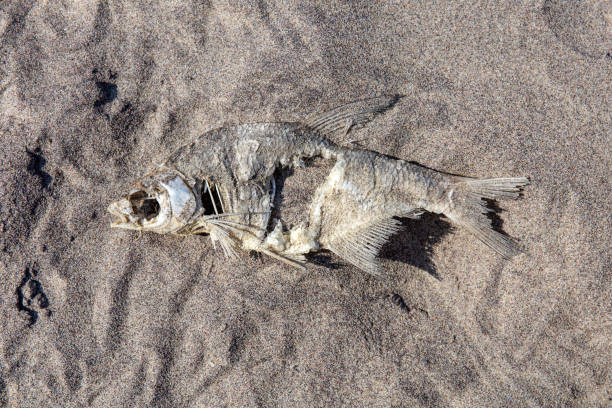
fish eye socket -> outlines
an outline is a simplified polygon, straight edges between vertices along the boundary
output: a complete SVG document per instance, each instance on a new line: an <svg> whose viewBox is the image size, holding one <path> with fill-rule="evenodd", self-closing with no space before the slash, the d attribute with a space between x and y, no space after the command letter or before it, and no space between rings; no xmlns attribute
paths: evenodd
<svg viewBox="0 0 612 408"><path fill-rule="evenodd" d="M146 220L150 220L158 215L160 210L160 206L158 202L155 198L150 198L146 192L142 191L138 191L130 194L129 199L134 214L144 217Z"/></svg>

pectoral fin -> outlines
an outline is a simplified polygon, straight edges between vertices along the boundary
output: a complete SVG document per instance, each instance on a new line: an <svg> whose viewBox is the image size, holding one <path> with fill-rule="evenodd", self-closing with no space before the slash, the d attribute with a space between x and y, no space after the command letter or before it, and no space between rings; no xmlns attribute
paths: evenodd
<svg viewBox="0 0 612 408"><path fill-rule="evenodd" d="M402 223L394 218L387 218L358 225L353 229L343 233L335 234L330 238L327 244L328 249L336 254L348 262L356 266L364 271L375 275L379 275L380 271L375 259L379 252L381 247L386 243L390 236L399 231Z"/></svg>

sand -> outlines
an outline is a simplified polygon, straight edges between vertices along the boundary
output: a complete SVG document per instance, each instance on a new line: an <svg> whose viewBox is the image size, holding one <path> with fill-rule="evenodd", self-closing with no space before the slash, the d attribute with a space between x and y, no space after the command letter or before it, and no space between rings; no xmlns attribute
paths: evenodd
<svg viewBox="0 0 612 408"><path fill-rule="evenodd" d="M0 405L14 407L337 407L469 407L610 406L612 400L611 185L612 12L603 1L448 2L444 1L337 2L221 1L108 2L10 1L0 5ZM232 123L300 120L315 110L385 93L406 95L393 109L353 135L369 148L444 171L477 177L528 176L532 182L521 200L502 204L503 231L520 239L528 251L507 262L444 218L429 216L413 221L383 249L384 278L370 277L332 256L323 256L302 272L267 258L246 256L237 262L225 260L206 237L175 237L110 229L106 205L175 149L209 129Z"/></svg>

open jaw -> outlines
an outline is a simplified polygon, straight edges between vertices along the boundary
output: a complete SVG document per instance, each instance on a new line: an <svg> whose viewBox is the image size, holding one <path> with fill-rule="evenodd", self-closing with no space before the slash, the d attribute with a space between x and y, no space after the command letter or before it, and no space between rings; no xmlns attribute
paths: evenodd
<svg viewBox="0 0 612 408"><path fill-rule="evenodd" d="M160 211L160 205L157 199L148 195L145 191L137 190L132 192L125 198L112 203L108 207L108 212L115 218L111 223L111 227L129 229L141 229L144 223L149 223L159 215Z"/></svg>
<svg viewBox="0 0 612 408"><path fill-rule="evenodd" d="M121 225L127 223L128 221L127 216L126 218L123 214L113 213L111 211L111 215L116 218L114 218L111 222L111 227L116 228L121 227Z"/></svg>
<svg viewBox="0 0 612 408"><path fill-rule="evenodd" d="M125 198L119 201L113 202L108 206L107 210L114 218L111 223L111 227L116 228L133 229L137 229L134 217L130 213L131 207L130 209L129 202Z"/></svg>
<svg viewBox="0 0 612 408"><path fill-rule="evenodd" d="M200 208L198 198L188 183L181 175L168 171L161 171L147 176L138 182L135 187L131 190L121 199L110 204L107 211L114 216L111 227L134 230L152 231L158 233L173 233L178 231L191 221L193 217L199 214Z"/></svg>

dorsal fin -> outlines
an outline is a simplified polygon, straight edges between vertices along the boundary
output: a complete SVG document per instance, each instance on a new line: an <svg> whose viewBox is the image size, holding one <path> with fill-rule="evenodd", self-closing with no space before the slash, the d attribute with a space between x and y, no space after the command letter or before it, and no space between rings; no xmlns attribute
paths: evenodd
<svg viewBox="0 0 612 408"><path fill-rule="evenodd" d="M374 275L379 275L380 271L375 259L379 252L381 247L386 243L389 237L401 229L401 222L394 218L387 218L359 225L351 230L331 237L328 246L330 250L348 262L356 266L364 271Z"/></svg>
<svg viewBox="0 0 612 408"><path fill-rule="evenodd" d="M304 123L311 128L327 135L331 135L338 131L345 135L349 133L351 129L362 126L371 120L377 115L382 113L394 106L403 96L396 94L365 99L340 106L328 111L321 113L312 113L306 118Z"/></svg>

